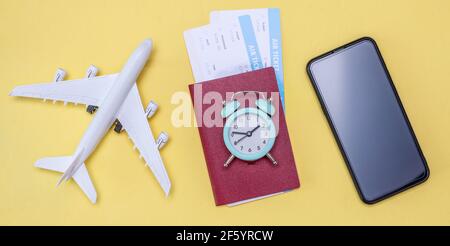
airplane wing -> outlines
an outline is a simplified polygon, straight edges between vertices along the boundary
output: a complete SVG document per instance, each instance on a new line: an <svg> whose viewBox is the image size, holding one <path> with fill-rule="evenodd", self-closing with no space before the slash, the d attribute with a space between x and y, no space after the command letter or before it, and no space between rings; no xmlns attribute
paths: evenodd
<svg viewBox="0 0 450 246"><path fill-rule="evenodd" d="M112 86L118 74L107 75L95 77L75 80L69 80L57 82L45 83L29 85L19 86L13 89L9 96L16 96L36 98L47 100L70 102L77 104L82 104L99 106L109 90Z"/></svg>
<svg viewBox="0 0 450 246"><path fill-rule="evenodd" d="M142 104L136 84L134 84L123 104L118 114L117 118L137 148L151 170L160 184L166 195L167 196L169 194L171 183L163 163L152 133L144 110Z"/></svg>

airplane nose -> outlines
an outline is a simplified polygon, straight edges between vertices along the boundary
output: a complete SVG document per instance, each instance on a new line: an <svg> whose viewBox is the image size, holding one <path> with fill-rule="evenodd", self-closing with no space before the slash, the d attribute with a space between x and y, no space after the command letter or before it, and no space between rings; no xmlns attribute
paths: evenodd
<svg viewBox="0 0 450 246"><path fill-rule="evenodd" d="M145 39L142 43L141 45L147 48L147 49L151 49L152 47L152 40L150 39Z"/></svg>
<svg viewBox="0 0 450 246"><path fill-rule="evenodd" d="M140 50L143 55L144 55L147 60L152 50L152 43L153 43L151 39L145 39L141 44L138 49L139 50Z"/></svg>
<svg viewBox="0 0 450 246"><path fill-rule="evenodd" d="M132 62L134 63L138 61L145 63L149 57L152 50L152 40L150 39L145 39L136 49L130 57L128 61L128 62Z"/></svg>
<svg viewBox="0 0 450 246"><path fill-rule="evenodd" d="M147 61L149 57L152 50L152 40L150 39L145 39L136 49L131 55L129 58L122 71L128 72L132 71L134 73L139 74ZM134 79L133 82L134 84Z"/></svg>

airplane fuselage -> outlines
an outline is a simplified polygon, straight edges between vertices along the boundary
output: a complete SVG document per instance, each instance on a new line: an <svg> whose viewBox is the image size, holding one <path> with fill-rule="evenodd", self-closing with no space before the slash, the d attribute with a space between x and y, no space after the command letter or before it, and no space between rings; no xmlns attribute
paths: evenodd
<svg viewBox="0 0 450 246"><path fill-rule="evenodd" d="M149 57L152 48L152 44L150 40L146 40L138 47L130 57L108 92L104 100L95 115L91 123L82 138L77 148L74 156L77 156L76 162L71 170L66 171L64 179L70 178L92 153L103 138L106 133L111 127L116 120L117 114L146 63Z"/></svg>

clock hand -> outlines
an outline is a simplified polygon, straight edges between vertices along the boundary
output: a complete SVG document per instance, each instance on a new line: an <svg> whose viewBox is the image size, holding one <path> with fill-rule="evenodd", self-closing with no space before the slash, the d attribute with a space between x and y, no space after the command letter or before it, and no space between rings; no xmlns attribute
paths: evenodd
<svg viewBox="0 0 450 246"><path fill-rule="evenodd" d="M250 132L250 137L251 135L251 134L259 128L260 128L260 125L259 125L251 131Z"/></svg>
<svg viewBox="0 0 450 246"><path fill-rule="evenodd" d="M234 141L234 143L235 145L247 137L249 135L246 135L236 141Z"/></svg>
<svg viewBox="0 0 450 246"><path fill-rule="evenodd" d="M257 130L260 126L258 125L257 127L250 131L245 132L241 132L233 131L232 134L244 135L251 136L252 133Z"/></svg>
<svg viewBox="0 0 450 246"><path fill-rule="evenodd" d="M235 145L247 137L251 137L253 133L254 132L260 127L259 125L252 130L245 133L245 136L244 136L233 143L235 144ZM236 132L231 132L234 133L242 134L244 133Z"/></svg>
<svg viewBox="0 0 450 246"><path fill-rule="evenodd" d="M247 135L247 133L245 132L238 132L234 131L233 130L232 135L235 134L243 135Z"/></svg>

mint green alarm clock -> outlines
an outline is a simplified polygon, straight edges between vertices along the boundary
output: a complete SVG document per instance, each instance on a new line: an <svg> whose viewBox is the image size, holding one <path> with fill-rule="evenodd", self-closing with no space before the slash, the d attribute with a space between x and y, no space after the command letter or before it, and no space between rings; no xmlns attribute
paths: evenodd
<svg viewBox="0 0 450 246"><path fill-rule="evenodd" d="M248 107L240 108L240 103L233 97L240 93L254 92L252 91L235 92L228 103L224 103L224 106L221 112L221 116L226 119L223 131L223 139L226 146L230 153L230 157L225 161L224 166L228 167L235 158L250 162L252 162L264 157L268 157L274 166L278 164L274 157L269 153L275 143L276 135L276 128L272 118L275 113L275 109L270 100L262 99L257 99L255 103L257 107Z"/></svg>

